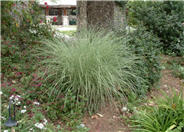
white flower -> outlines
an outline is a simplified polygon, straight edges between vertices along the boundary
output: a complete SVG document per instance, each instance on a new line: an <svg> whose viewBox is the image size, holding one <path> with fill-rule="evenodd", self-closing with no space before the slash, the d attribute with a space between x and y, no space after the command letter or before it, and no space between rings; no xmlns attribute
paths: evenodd
<svg viewBox="0 0 184 132"><path fill-rule="evenodd" d="M20 99L17 97L16 96L14 100L17 101Z"/></svg>
<svg viewBox="0 0 184 132"><path fill-rule="evenodd" d="M6 120L6 118L2 116L1 115L1 119Z"/></svg>
<svg viewBox="0 0 184 132"><path fill-rule="evenodd" d="M9 99L11 100L13 104L20 105L21 102L18 100L22 97L19 95L11 95Z"/></svg>
<svg viewBox="0 0 184 132"><path fill-rule="evenodd" d="M0 95L4 94L2 93L4 92L0 91Z"/></svg>
<svg viewBox="0 0 184 132"><path fill-rule="evenodd" d="M21 113L25 113L27 111L25 110L21 110Z"/></svg>
<svg viewBox="0 0 184 132"><path fill-rule="evenodd" d="M22 107L25 109L26 109L26 106Z"/></svg>
<svg viewBox="0 0 184 132"><path fill-rule="evenodd" d="M41 105L40 104L39 102L33 102L33 104L37 105Z"/></svg>
<svg viewBox="0 0 184 132"><path fill-rule="evenodd" d="M44 123L42 124L46 125L48 121L45 119L44 118Z"/></svg>
<svg viewBox="0 0 184 132"><path fill-rule="evenodd" d="M44 129L44 125L41 123L36 123L35 126L36 127L40 129Z"/></svg>
<svg viewBox="0 0 184 132"><path fill-rule="evenodd" d="M20 101L16 103L16 105L20 105Z"/></svg>
<svg viewBox="0 0 184 132"><path fill-rule="evenodd" d="M29 131L32 131L33 129L34 128L30 128Z"/></svg>
<svg viewBox="0 0 184 132"><path fill-rule="evenodd" d="M10 96L9 100L10 99L11 101L14 97L14 96L15 95Z"/></svg>
<svg viewBox="0 0 184 132"><path fill-rule="evenodd" d="M4 130L3 132L8 132L8 130Z"/></svg>
<svg viewBox="0 0 184 132"><path fill-rule="evenodd" d="M17 123L21 123L22 121L23 120L19 120L18 122L17 120Z"/></svg>

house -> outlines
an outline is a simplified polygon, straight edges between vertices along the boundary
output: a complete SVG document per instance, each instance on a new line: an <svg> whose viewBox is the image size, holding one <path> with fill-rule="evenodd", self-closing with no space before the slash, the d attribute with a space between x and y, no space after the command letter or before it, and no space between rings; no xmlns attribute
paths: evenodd
<svg viewBox="0 0 184 132"><path fill-rule="evenodd" d="M53 23L53 24L66 26L71 25L75 25L76 23L76 0L40 0L39 3L39 4L43 9L43 13L45 14L46 18L46 20Z"/></svg>

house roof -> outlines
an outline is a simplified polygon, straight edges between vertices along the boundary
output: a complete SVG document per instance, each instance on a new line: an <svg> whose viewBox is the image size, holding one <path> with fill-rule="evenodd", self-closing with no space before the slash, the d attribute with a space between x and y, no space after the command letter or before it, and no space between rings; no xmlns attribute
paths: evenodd
<svg viewBox="0 0 184 132"><path fill-rule="evenodd" d="M57 7L55 8L64 7L76 7L76 1L78 0L39 0L39 4L43 7L45 6L45 2L47 2L47 5L51 7Z"/></svg>

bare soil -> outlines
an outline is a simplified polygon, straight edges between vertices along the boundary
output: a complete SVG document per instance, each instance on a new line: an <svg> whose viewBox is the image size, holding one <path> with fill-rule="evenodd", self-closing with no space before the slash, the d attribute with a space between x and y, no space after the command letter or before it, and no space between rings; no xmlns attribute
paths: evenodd
<svg viewBox="0 0 184 132"><path fill-rule="evenodd" d="M83 123L91 130L88 132L130 132L130 128L129 127L121 117L122 116L122 112L121 114L118 109L111 106L107 106L98 113L104 117L101 117L97 114L96 114L92 116L86 115L87 116L83 119ZM181 88L184 88L184 80L180 80L180 79L173 76L171 70L166 69L161 71L161 76L162 74L161 80L160 78L159 88L155 88L150 91L147 96L148 98L148 99L156 96L161 97L162 95L160 91L160 89L164 91L169 94L171 94L171 92L170 88L174 88L176 91L180 92ZM162 63L165 63L169 60L174 59L164 56Z"/></svg>

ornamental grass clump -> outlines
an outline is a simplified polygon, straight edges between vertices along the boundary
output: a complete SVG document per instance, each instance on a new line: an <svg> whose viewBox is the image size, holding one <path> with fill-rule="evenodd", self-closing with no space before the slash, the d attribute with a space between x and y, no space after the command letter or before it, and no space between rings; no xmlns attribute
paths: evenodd
<svg viewBox="0 0 184 132"><path fill-rule="evenodd" d="M41 61L42 66L47 70L44 76L47 83L47 89L52 97L60 97L61 93L67 96L69 90L76 98L76 103L83 101L81 97L85 98L86 102L86 107L90 111L94 111L98 109L107 103L111 103L115 100L123 102L124 97L127 97L126 92L131 91L136 92L136 89L134 87L135 83L139 81L140 77L137 77L134 71L134 67L136 63L140 63L140 59L134 56L125 44L123 46L119 38L112 33L107 33L100 31L96 32L91 30L89 31L84 30L79 33L72 39L68 41L62 40L61 39L47 40L44 41L44 46L38 50L38 55L44 57L45 59Z"/></svg>

